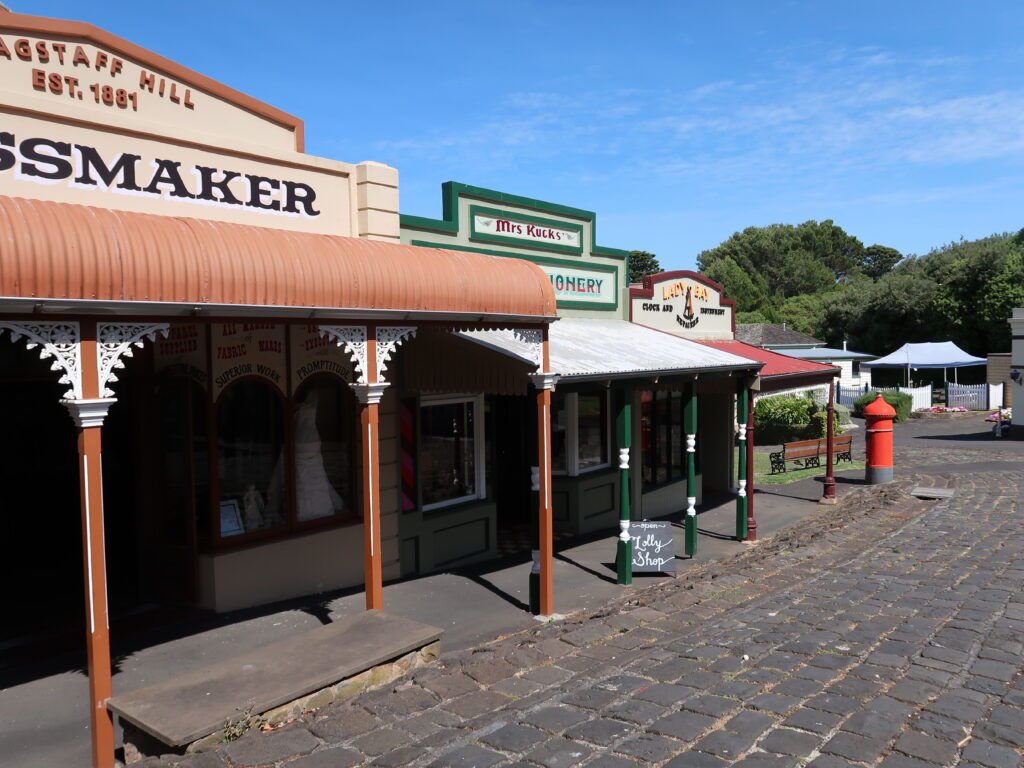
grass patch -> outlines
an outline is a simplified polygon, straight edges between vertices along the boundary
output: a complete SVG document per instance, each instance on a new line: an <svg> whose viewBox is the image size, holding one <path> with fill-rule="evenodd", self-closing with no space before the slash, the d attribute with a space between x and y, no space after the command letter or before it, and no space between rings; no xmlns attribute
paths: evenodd
<svg viewBox="0 0 1024 768"><path fill-rule="evenodd" d="M787 472L771 474L770 458L768 453L754 451L755 485L766 484L784 484L812 477L824 477L826 472L824 464L818 468L804 469L794 466L791 462L787 464ZM844 461L834 465L834 472L850 470L863 470L866 462L855 460L851 462ZM738 466L738 459L734 466Z"/></svg>

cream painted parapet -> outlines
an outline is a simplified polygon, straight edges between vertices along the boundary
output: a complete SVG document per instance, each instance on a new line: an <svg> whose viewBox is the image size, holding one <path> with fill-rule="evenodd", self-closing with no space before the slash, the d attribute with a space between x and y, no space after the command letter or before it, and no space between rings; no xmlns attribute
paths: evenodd
<svg viewBox="0 0 1024 768"><path fill-rule="evenodd" d="M356 231L359 237L398 242L400 238L398 172L395 168L372 161L366 161L356 166Z"/></svg>

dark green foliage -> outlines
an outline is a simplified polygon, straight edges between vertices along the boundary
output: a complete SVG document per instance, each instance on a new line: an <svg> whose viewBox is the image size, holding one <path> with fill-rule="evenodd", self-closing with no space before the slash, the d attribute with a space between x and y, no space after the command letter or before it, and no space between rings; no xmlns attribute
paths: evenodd
<svg viewBox="0 0 1024 768"><path fill-rule="evenodd" d="M1024 230L970 241L962 240L936 249L923 256L903 256L897 250L878 244L867 247L828 220L806 222L797 226L780 224L746 229L698 256L698 266L705 274L723 285L727 296L737 301L737 322L787 323L788 327L824 340L829 346L840 347L845 340L854 351L885 355L905 343L951 340L976 357L1010 350L1009 318L1014 308L1024 306Z"/></svg>
<svg viewBox="0 0 1024 768"><path fill-rule="evenodd" d="M834 410L836 422L840 425L847 425L851 423L850 414L850 409L842 404L836 403L834 405Z"/></svg>
<svg viewBox="0 0 1024 768"><path fill-rule="evenodd" d="M811 420L806 429L805 433L806 439L817 438L822 438L827 436L827 411L820 411L811 415ZM833 424L833 436L840 434L841 430L838 418L835 418Z"/></svg>
<svg viewBox="0 0 1024 768"><path fill-rule="evenodd" d="M803 396L781 395L758 399L755 405L754 414L755 424L757 428L770 424L805 425L809 423L811 415L818 410L818 406L813 399Z"/></svg>
<svg viewBox="0 0 1024 768"><path fill-rule="evenodd" d="M882 393L884 400L896 410L895 422L901 422L910 418L912 406L912 399L910 395L900 392L888 391ZM864 408L876 399L877 392L871 391L854 400L853 412L855 416L863 416Z"/></svg>
<svg viewBox="0 0 1024 768"><path fill-rule="evenodd" d="M897 249L875 244L864 249L860 262L861 270L866 276L877 279L888 273L902 260L903 256Z"/></svg>
<svg viewBox="0 0 1024 768"><path fill-rule="evenodd" d="M629 283L635 283L642 282L643 277L649 275L656 274L662 271L661 267L656 256L646 251L635 250L629 252L628 263Z"/></svg>

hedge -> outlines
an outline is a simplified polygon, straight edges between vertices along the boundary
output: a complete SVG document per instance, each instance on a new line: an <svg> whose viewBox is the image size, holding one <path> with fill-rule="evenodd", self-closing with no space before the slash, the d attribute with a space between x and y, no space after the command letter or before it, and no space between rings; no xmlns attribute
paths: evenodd
<svg viewBox="0 0 1024 768"><path fill-rule="evenodd" d="M910 416L912 409L912 398L909 394L893 391L887 391L881 393L885 402L892 406L896 412L894 420L897 423L907 420ZM871 391L854 400L853 412L855 416L863 416L864 408L876 399L877 391Z"/></svg>

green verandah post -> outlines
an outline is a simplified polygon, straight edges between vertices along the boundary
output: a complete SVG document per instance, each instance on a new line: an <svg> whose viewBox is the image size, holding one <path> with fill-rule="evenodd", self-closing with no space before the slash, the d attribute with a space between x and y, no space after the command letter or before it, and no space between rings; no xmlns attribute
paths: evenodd
<svg viewBox="0 0 1024 768"><path fill-rule="evenodd" d="M629 533L629 523L631 519L629 469L632 427L631 414L632 390L625 389L620 393L621 399L617 420L617 440L619 448L620 492L620 531L616 549L617 579L619 584L632 584L632 543Z"/></svg>
<svg viewBox="0 0 1024 768"><path fill-rule="evenodd" d="M747 432L748 390L745 381L741 380L738 383L737 404L738 440L738 488L736 502L736 538L740 541L746 540L748 531L747 526L747 452L746 448Z"/></svg>
<svg viewBox="0 0 1024 768"><path fill-rule="evenodd" d="M697 552L697 522L695 506L696 502L696 486L695 453L697 426L697 406L696 381L687 385L684 407L684 429L686 433L687 477L687 508L685 524L685 553L689 556L695 556Z"/></svg>

